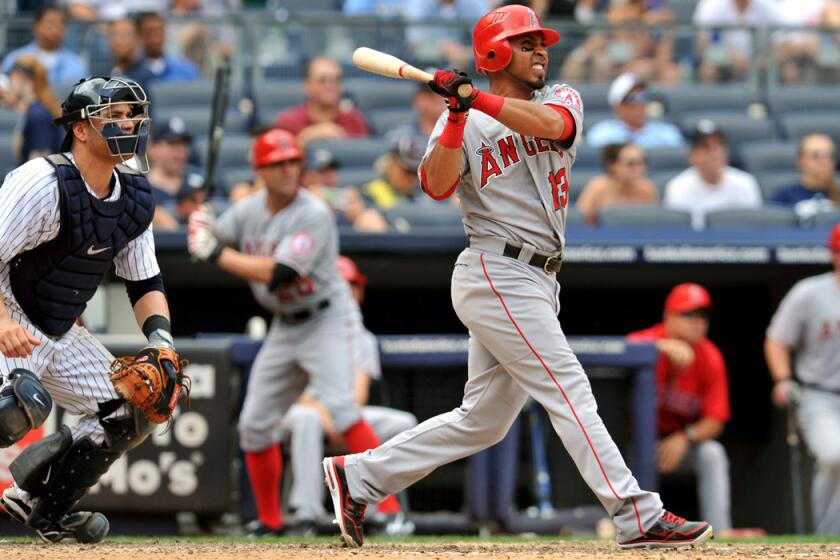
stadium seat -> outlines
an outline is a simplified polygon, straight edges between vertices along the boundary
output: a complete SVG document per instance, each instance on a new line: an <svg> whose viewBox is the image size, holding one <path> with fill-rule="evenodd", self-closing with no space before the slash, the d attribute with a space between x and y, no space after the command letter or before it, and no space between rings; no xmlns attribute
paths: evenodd
<svg viewBox="0 0 840 560"><path fill-rule="evenodd" d="M13 137L12 133L4 132L0 134L0 178L4 177L6 173L7 173L16 166L17 162L12 149Z"/></svg>
<svg viewBox="0 0 840 560"><path fill-rule="evenodd" d="M153 82L149 87L149 93L154 102L153 110L157 112L157 108L186 107L196 107L205 106L209 109L212 105L214 90L214 80L188 80L186 81L167 81ZM229 92L229 104L233 104L237 98L232 86Z"/></svg>
<svg viewBox="0 0 840 560"><path fill-rule="evenodd" d="M414 110L410 108L388 108L370 111L367 115L368 121L374 135L381 136L402 125L410 124L414 122L416 118Z"/></svg>
<svg viewBox="0 0 840 560"><path fill-rule="evenodd" d="M575 161L573 165L573 170L581 170L585 169L590 170L596 170L603 173L602 157L601 154L601 148L584 145L580 145L577 149Z"/></svg>
<svg viewBox="0 0 840 560"><path fill-rule="evenodd" d="M208 135L210 132L211 106L180 107L160 106L154 116L154 121L167 121L171 118L176 117L183 119L187 131L194 136ZM229 108L225 116L225 134L247 132L247 118L235 108Z"/></svg>
<svg viewBox="0 0 840 560"><path fill-rule="evenodd" d="M740 111L746 114L747 109L751 102L751 96L746 86L738 85L728 86L691 84L693 85L667 86L655 86L651 88L654 97L660 99L664 102L667 114L677 118L691 111Z"/></svg>
<svg viewBox="0 0 840 560"><path fill-rule="evenodd" d="M667 183L682 171L671 170L655 171L648 174L648 178L653 182L657 190L659 198L661 199L664 193Z"/></svg>
<svg viewBox="0 0 840 560"><path fill-rule="evenodd" d="M703 119L712 120L726 135L730 150L730 156L736 164L740 158L740 146L746 142L774 140L777 136L774 123L771 119L762 118L758 119L754 118L743 112L704 111L702 112L690 112L682 116L680 120L680 125L685 135L695 129L698 122Z"/></svg>
<svg viewBox="0 0 840 560"><path fill-rule="evenodd" d="M744 169L754 175L769 171L788 171L796 169L795 162L797 147L794 142L780 141L761 142L747 143L741 146L741 159Z"/></svg>
<svg viewBox="0 0 840 560"><path fill-rule="evenodd" d="M0 131L11 131L18 123L22 117L19 113L13 110L5 108L0 108Z"/></svg>
<svg viewBox="0 0 840 560"><path fill-rule="evenodd" d="M608 83L579 83L572 86L577 90L581 97L586 115L588 119L593 113L602 112L606 112L612 114L612 110L607 100L607 96L610 84Z"/></svg>
<svg viewBox="0 0 840 560"><path fill-rule="evenodd" d="M216 170L221 174L224 170L232 168L241 168L248 164L248 154L251 147L251 140L250 136L243 134L235 134L229 133L224 135L221 141L219 152L216 165ZM208 143L207 137L201 137L194 142L194 146L198 156L199 161L202 167L206 166Z"/></svg>
<svg viewBox="0 0 840 560"><path fill-rule="evenodd" d="M588 111L585 107L586 113L584 119L584 131L587 132L596 124L602 121L614 118L613 112L608 110L602 110Z"/></svg>
<svg viewBox="0 0 840 560"><path fill-rule="evenodd" d="M405 233L415 228L450 226L456 228L461 226L462 215L459 209L450 203L440 203L436 204L402 204L383 212L389 224L397 231Z"/></svg>
<svg viewBox="0 0 840 560"><path fill-rule="evenodd" d="M840 145L840 112L821 112L805 113L783 114L779 118L783 132L789 140L798 141L807 134L814 133L823 133L828 135L834 140L835 144Z"/></svg>
<svg viewBox="0 0 840 560"><path fill-rule="evenodd" d="M356 167L344 169L340 168L338 171L338 184L342 187L352 186L361 187L377 177L377 172L370 166L365 167Z"/></svg>
<svg viewBox="0 0 840 560"><path fill-rule="evenodd" d="M307 148L308 152L321 148L329 150L334 156L341 168L350 167L359 167L372 166L378 157L388 152L389 146L387 141L383 139L354 138L352 139L322 140L310 142Z"/></svg>
<svg viewBox="0 0 840 560"><path fill-rule="evenodd" d="M653 148L645 151L648 172L672 171L675 174L685 169L689 166L688 155L688 148L685 146L670 146L668 147Z"/></svg>
<svg viewBox="0 0 840 560"><path fill-rule="evenodd" d="M598 211L597 216L598 224L605 227L622 226L627 226L648 228L665 227L691 228L691 215L687 212L665 208L654 205L629 205L619 205L606 207Z"/></svg>
<svg viewBox="0 0 840 560"><path fill-rule="evenodd" d="M836 210L832 212L823 212L818 214L813 218L813 222L814 226L818 227L827 226L832 226L837 223L840 223L840 210Z"/></svg>
<svg viewBox="0 0 840 560"><path fill-rule="evenodd" d="M798 225L798 219L794 211L790 208L775 206L766 206L757 208L726 209L708 212L706 216L706 229L725 228L751 228L774 227L793 227Z"/></svg>
<svg viewBox="0 0 840 560"><path fill-rule="evenodd" d="M781 188L789 186L798 183L800 178L800 172L794 169L787 171L772 171L761 173L756 176L762 191L764 199L768 201L772 200L774 194Z"/></svg>
<svg viewBox="0 0 840 560"><path fill-rule="evenodd" d="M698 2L698 0L669 0L668 6L674 14L676 21L681 22L691 22Z"/></svg>
<svg viewBox="0 0 840 560"><path fill-rule="evenodd" d="M774 114L840 111L840 97L835 86L808 85L802 86L772 87L768 89L767 98L768 106Z"/></svg>
<svg viewBox="0 0 840 560"><path fill-rule="evenodd" d="M576 202L584 188L593 178L605 174L601 169L583 168L579 170L573 165L570 176L569 199L572 203Z"/></svg>
<svg viewBox="0 0 840 560"><path fill-rule="evenodd" d="M586 216L575 206L572 205L567 208L566 221L566 226L587 226Z"/></svg>
<svg viewBox="0 0 840 560"><path fill-rule="evenodd" d="M335 0L284 0L279 5L284 9L291 13L319 13L340 12L340 3Z"/></svg>
<svg viewBox="0 0 840 560"><path fill-rule="evenodd" d="M271 123L280 111L303 103L305 97L302 80L280 80L260 82L254 85L255 101L262 122Z"/></svg>
<svg viewBox="0 0 840 560"><path fill-rule="evenodd" d="M253 180L254 176L254 169L250 166L234 167L228 167L220 170L218 184L221 185L224 194L229 195L235 185L241 182L247 181L249 182Z"/></svg>
<svg viewBox="0 0 840 560"><path fill-rule="evenodd" d="M353 99L357 107L364 112L387 108L407 108L411 107L413 95L417 88L417 83L409 81L374 77L365 78L350 78L344 80L344 92Z"/></svg>

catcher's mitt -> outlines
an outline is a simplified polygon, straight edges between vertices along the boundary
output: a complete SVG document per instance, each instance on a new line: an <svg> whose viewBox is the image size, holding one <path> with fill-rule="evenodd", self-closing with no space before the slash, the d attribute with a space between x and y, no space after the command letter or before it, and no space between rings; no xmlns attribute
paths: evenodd
<svg viewBox="0 0 840 560"><path fill-rule="evenodd" d="M119 357L112 362L109 376L118 394L143 414L151 422L159 424L168 421L176 407L183 388L189 399L190 379L181 370L187 364L186 360L181 360L175 350L167 347L145 346L135 356Z"/></svg>

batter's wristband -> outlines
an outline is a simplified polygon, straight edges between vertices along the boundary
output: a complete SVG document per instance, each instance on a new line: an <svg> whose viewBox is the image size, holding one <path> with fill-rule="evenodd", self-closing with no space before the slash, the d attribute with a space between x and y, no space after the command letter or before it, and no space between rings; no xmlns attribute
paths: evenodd
<svg viewBox="0 0 840 560"><path fill-rule="evenodd" d="M455 113L450 111L447 122L438 141L441 146L452 149L458 149L462 146L464 130L466 123L466 112Z"/></svg>
<svg viewBox="0 0 840 560"><path fill-rule="evenodd" d="M477 92L472 101L471 107L495 118L496 118L500 112L505 102L505 97L476 90Z"/></svg>
<svg viewBox="0 0 840 560"><path fill-rule="evenodd" d="M221 254L225 247L222 243L217 243L216 247L210 253L207 260L211 263L216 264Z"/></svg>

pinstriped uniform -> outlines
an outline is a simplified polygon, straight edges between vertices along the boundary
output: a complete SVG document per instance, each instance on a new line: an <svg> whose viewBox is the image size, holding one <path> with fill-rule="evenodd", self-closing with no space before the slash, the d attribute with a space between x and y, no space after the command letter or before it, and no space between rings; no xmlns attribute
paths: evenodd
<svg viewBox="0 0 840 560"><path fill-rule="evenodd" d="M59 188L54 169L45 159L39 158L28 162L9 173L0 189L0 277L0 291L11 318L41 341L28 358L10 358L0 355L0 372L4 375L14 368L28 369L38 376L57 404L82 418L72 429L75 439L89 435L96 444L102 442L102 429L97 416L98 404L118 398L108 377L108 370L113 357L86 329L75 325L61 337L51 337L40 331L24 314L12 293L9 275L9 265L17 255L55 239L60 231ZM155 255L154 242L151 227L131 242L114 257L116 274L126 280L136 281L148 279L160 272ZM107 201L118 200L122 188L115 172L115 186ZM72 160L73 154L65 153Z"/></svg>
<svg viewBox="0 0 840 560"><path fill-rule="evenodd" d="M546 408L553 426L582 476L615 522L619 542L637 538L656 522L664 510L657 494L641 490L599 416L588 378L570 347L559 322L559 285L554 274L528 264L535 253L544 257L563 253L569 174L581 136L583 108L578 92L566 85L550 85L534 92L532 102L567 108L575 122L576 136L563 142L523 136L482 112L470 111L465 127L461 157L461 178L456 190L471 244L455 261L451 290L453 305L460 320L470 331L468 378L461 407L430 419L366 453L348 456L344 464L351 497L372 504L410 485L443 464L471 455L503 439L529 395ZM433 132L426 155L434 148L448 118L444 113ZM503 257L505 244L517 247L518 258Z"/></svg>

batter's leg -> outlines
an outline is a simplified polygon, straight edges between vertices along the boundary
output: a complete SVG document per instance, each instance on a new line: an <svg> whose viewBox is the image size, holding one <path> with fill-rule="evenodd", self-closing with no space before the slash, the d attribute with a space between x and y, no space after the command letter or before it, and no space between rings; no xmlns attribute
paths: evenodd
<svg viewBox="0 0 840 560"><path fill-rule="evenodd" d="M326 514L323 505L323 475L320 467L324 454L324 432L320 415L312 408L299 404L294 404L282 421L291 433L291 456L293 480L289 498L289 506L295 510L297 520L314 522Z"/></svg>
<svg viewBox="0 0 840 560"><path fill-rule="evenodd" d="M812 505L815 533L826 535L840 535L840 439L837 435L840 431L840 396L814 390L806 389L803 393L799 409L799 419L804 437L809 449L815 458L815 473L812 485Z"/></svg>
<svg viewBox="0 0 840 560"><path fill-rule="evenodd" d="M611 516L617 528L619 543L641 537L663 514L663 506L657 494L641 490L600 418L587 376L571 349L558 321L553 281L533 267L495 255L478 255L474 253L468 262L470 278L462 280L464 288L454 300L456 312L471 331L525 390L547 410L553 426L586 482Z"/></svg>

